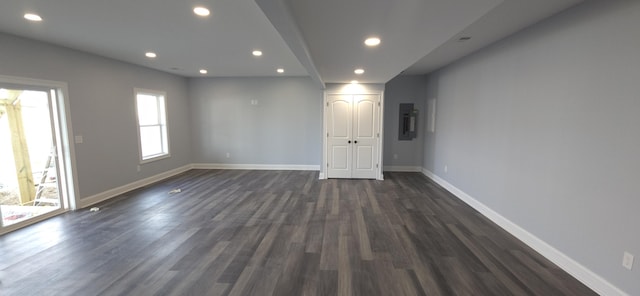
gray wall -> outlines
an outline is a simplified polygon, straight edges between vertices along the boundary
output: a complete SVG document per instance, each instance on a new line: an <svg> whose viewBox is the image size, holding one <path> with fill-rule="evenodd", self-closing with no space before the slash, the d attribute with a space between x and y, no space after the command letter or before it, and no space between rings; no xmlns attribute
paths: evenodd
<svg viewBox="0 0 640 296"><path fill-rule="evenodd" d="M281 165L319 165L321 159L322 137L322 91L314 85L309 77L278 77L276 78L209 78L193 79L189 80L192 119L193 147L193 162L211 164L258 164ZM258 105L252 105L251 100L258 100ZM230 153L230 157L226 158L226 153Z"/></svg>
<svg viewBox="0 0 640 296"><path fill-rule="evenodd" d="M185 165L190 163L191 139L189 129L187 90L186 79L133 65L65 48L0 33L0 75L14 76L67 82L72 125L75 135L82 134L85 143L75 144L76 160L80 197L83 198ZM171 154L170 158L142 165L141 173L136 171L139 158L134 101L134 91L135 87L166 91L167 97L169 131Z"/></svg>
<svg viewBox="0 0 640 296"><path fill-rule="evenodd" d="M638 230L640 223L640 155L640 1L608 1L589 1L469 57L430 76L428 98L437 98L437 112L436 133L427 136L425 149L425 167L631 295L640 295L640 237ZM636 255L634 270L629 271L620 266L624 250ZM442 169L447 164L448 174Z"/></svg>
<svg viewBox="0 0 640 296"><path fill-rule="evenodd" d="M414 167L421 168L423 162L424 130L424 125L426 117L425 101L426 93L426 77L421 75L408 75L406 76L398 76L391 80L385 85L384 120L384 148L383 163L386 168L396 166ZM413 103L416 110L418 108L417 137L410 141L398 141L399 127L399 103ZM397 158L393 157L397 154Z"/></svg>

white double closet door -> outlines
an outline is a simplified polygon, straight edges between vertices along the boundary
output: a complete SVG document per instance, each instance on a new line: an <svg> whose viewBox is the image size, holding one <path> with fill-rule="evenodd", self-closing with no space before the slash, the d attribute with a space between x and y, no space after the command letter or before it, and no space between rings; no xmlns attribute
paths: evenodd
<svg viewBox="0 0 640 296"><path fill-rule="evenodd" d="M374 94L351 95L347 94L327 94L327 101L326 119L327 127L327 178L352 178L373 179L377 178L379 163L379 147L380 95Z"/></svg>

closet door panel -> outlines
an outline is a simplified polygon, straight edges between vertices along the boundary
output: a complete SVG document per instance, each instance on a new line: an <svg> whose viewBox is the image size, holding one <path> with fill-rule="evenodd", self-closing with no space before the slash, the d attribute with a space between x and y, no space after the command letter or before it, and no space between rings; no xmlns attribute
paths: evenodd
<svg viewBox="0 0 640 296"><path fill-rule="evenodd" d="M328 146L327 148L329 165L327 169L328 178L351 178L352 168L352 145L351 141L353 128L352 125L353 114L352 107L352 96L348 95L330 95L328 98L327 115L327 129L328 133L327 138Z"/></svg>
<svg viewBox="0 0 640 296"><path fill-rule="evenodd" d="M353 130L353 134L354 145L353 154L354 166L352 176L354 178L376 178L376 172L378 137L378 127L379 107L378 109L379 96L375 95L355 95L353 99L353 118L354 123Z"/></svg>

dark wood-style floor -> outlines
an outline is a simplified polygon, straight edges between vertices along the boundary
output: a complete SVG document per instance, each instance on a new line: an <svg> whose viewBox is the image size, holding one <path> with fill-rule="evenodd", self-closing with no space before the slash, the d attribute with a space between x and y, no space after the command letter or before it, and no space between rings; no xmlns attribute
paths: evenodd
<svg viewBox="0 0 640 296"><path fill-rule="evenodd" d="M99 205L99 212L84 210L72 212L0 237L0 295L368 295L596 295L592 291L520 242L434 183L419 173L385 173L385 181L361 180L318 180L318 173L306 171L250 171L192 170L163 182L137 190ZM183 191L172 195L167 192L179 188Z"/></svg>

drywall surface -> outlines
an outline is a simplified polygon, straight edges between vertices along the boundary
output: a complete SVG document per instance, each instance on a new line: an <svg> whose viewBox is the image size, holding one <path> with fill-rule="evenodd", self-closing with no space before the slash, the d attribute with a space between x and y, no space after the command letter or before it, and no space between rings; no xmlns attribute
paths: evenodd
<svg viewBox="0 0 640 296"><path fill-rule="evenodd" d="M398 76L391 80L385 84L384 129L384 153L383 158L385 167L398 169L407 168L418 168L422 167L423 160L424 130L424 125L426 118L425 100L426 94L426 77L422 75L410 75L405 76ZM399 126L399 104L404 103L413 103L418 112L416 125L417 129L417 137L408 141L402 141L398 140Z"/></svg>
<svg viewBox="0 0 640 296"><path fill-rule="evenodd" d="M75 144L76 165L80 197L84 198L186 165L190 163L191 140L190 136L186 79L157 71L49 44L0 33L0 75L67 82L72 126L75 135L83 135L83 144ZM157 90L166 92L171 157L142 165L138 173L139 157L135 109L134 88Z"/></svg>
<svg viewBox="0 0 640 296"><path fill-rule="evenodd" d="M436 133L426 135L424 162L426 168L539 238L615 286L631 295L640 295L640 269L637 261L632 272L621 267L624 250L640 257L640 214L640 169L640 29L640 1L587 1L575 7L430 75L427 99L437 99Z"/></svg>
<svg viewBox="0 0 640 296"><path fill-rule="evenodd" d="M297 165L308 165L319 166L321 157L322 107L322 90L316 87L309 77L279 77L275 78L198 78L189 80L193 134L193 163L218 164Z"/></svg>

